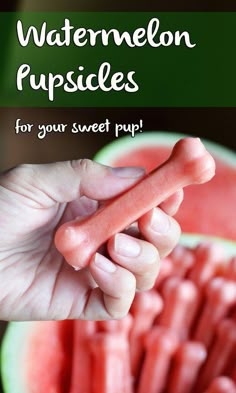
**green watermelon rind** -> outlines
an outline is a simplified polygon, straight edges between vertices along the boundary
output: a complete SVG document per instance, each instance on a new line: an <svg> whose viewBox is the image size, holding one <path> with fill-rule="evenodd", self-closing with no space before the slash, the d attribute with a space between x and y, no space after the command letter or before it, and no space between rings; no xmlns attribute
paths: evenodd
<svg viewBox="0 0 236 393"><path fill-rule="evenodd" d="M11 393L27 393L27 387L26 382L24 376L25 354L27 350L27 346L25 345L27 337L28 337L34 326L36 326L37 322L22 321L24 322L9 322L6 331L4 335L1 347L1 358L0 362L1 366L1 374L3 389L4 392Z"/></svg>
<svg viewBox="0 0 236 393"><path fill-rule="evenodd" d="M230 239L221 238L216 236L212 236L203 234L198 234L190 233L192 234L182 233L180 239L180 243L187 247L188 247L192 248L196 246L201 242L215 242L221 244L225 246L226 257L229 258L233 256L236 256L236 241L228 240Z"/></svg>
<svg viewBox="0 0 236 393"><path fill-rule="evenodd" d="M27 345L27 338L37 324L37 322L30 322L11 322L9 323L2 342L1 351L1 374L4 392L7 393L28 393L26 381L24 381L24 367L26 359ZM196 246L199 242L206 241L216 241L224 247L226 256L228 259L236 254L236 242L216 237L194 234L182 234L180 243L190 248Z"/></svg>
<svg viewBox="0 0 236 393"><path fill-rule="evenodd" d="M192 136L193 135L179 133L160 131L147 131L142 133L138 134L134 137L127 135L119 138L108 144L104 147L95 155L94 160L105 165L111 165L114 160L121 156L133 151L133 150L137 148L141 148L159 146L164 146L168 147L172 146L180 139L186 137ZM216 157L230 166L236 168L236 153L232 150L216 143L208 140L202 137L201 139L207 149Z"/></svg>

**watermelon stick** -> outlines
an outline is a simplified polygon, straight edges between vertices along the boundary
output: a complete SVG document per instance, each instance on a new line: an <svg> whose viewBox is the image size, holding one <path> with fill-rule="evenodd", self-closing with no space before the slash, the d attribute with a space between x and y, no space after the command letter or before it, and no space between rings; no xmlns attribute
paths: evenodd
<svg viewBox="0 0 236 393"><path fill-rule="evenodd" d="M213 177L215 170L215 164L213 159L201 142L199 138L184 138L177 142L169 158L166 162L146 176L127 191L110 201L95 213L81 221L75 220L64 224L58 228L55 237L55 244L60 253L64 256L68 263L77 268L82 268L88 265L91 259L98 249L103 244L114 235L123 230L153 208L157 206L180 189L191 184L200 184L208 181Z"/></svg>
<svg viewBox="0 0 236 393"><path fill-rule="evenodd" d="M194 251L195 257L195 262L188 276L189 279L191 280L200 288L204 287L216 274L216 273L220 268L225 258L224 250L219 244L215 243L211 243L205 242L207 243L201 243L196 247Z"/></svg>
<svg viewBox="0 0 236 393"><path fill-rule="evenodd" d="M171 362L173 355L177 348L178 342L176 336L171 333L168 329L163 329L159 327L154 327L156 328L151 329L146 338L146 350L147 350L142 369L139 383L137 393L161 393L166 385Z"/></svg>
<svg viewBox="0 0 236 393"><path fill-rule="evenodd" d="M112 320L98 321L97 324L99 330L104 332L111 333L115 333L121 335L125 338L127 343L128 343L129 334L133 324L133 318L131 314L127 314L124 318L117 320ZM131 367L130 354L130 350L127 349L124 353L123 356L123 361L125 365L123 378L126 383L124 388L124 392L126 393L130 393L133 391L132 387L134 380L131 375Z"/></svg>
<svg viewBox="0 0 236 393"><path fill-rule="evenodd" d="M217 243L202 242L193 250L193 254L195 258L194 263L187 276L198 288L198 298L195 305L195 320L192 326L192 330L195 330L195 321L197 325L205 302L204 295L204 291L206 286L214 276L216 276L217 272L221 269L223 260L225 263L225 256L223 248Z"/></svg>
<svg viewBox="0 0 236 393"><path fill-rule="evenodd" d="M78 320L74 322L74 329L73 350L72 369L70 390L68 391L71 393L82 393L86 392L90 393L92 388L91 384L92 372L92 355L88 348L88 344L91 337L95 332L96 328L95 321L90 321Z"/></svg>
<svg viewBox="0 0 236 393"><path fill-rule="evenodd" d="M205 365L204 366L201 373L199 383L199 392L208 386L211 380L223 374L228 368L235 360L236 352L236 323L230 319L222 320L217 329L216 333L216 337L212 347L211 347L209 355Z"/></svg>
<svg viewBox="0 0 236 393"><path fill-rule="evenodd" d="M171 375L170 375L167 393L191 393L197 378L199 370L201 366L205 360L207 355L207 351L201 343L191 341L187 341L182 343L175 354L173 360L173 365Z"/></svg>
<svg viewBox="0 0 236 393"><path fill-rule="evenodd" d="M184 340L188 338L189 331L195 312L195 307L198 296L198 291L196 286L189 280L182 280L173 276L172 278L167 279L163 286L163 294L164 302L165 306L158 320L159 324L168 328L174 332L180 340Z"/></svg>
<svg viewBox="0 0 236 393"><path fill-rule="evenodd" d="M131 373L128 376L127 370L129 367L129 347L127 338L123 334L115 333L97 333L91 338L90 343L94 359L94 363L92 385L93 385L92 392L95 393L133 393Z"/></svg>
<svg viewBox="0 0 236 393"><path fill-rule="evenodd" d="M218 324L227 314L235 303L236 295L236 287L235 282L227 280L221 277L218 277L211 280L206 288L206 295L207 297L204 306L194 333L194 340L203 342L207 349L210 345L215 332L215 329Z"/></svg>
<svg viewBox="0 0 236 393"><path fill-rule="evenodd" d="M172 261L173 265L173 272L172 274L176 277L185 277L187 273L192 267L195 261L195 259L192 250L190 250L183 246L179 244L175 248L171 254L170 257Z"/></svg>
<svg viewBox="0 0 236 393"><path fill-rule="evenodd" d="M212 382L209 387L204 393L236 393L236 386L232 380L228 377L224 376L220 376L222 377L215 378Z"/></svg>
<svg viewBox="0 0 236 393"><path fill-rule="evenodd" d="M131 314L127 314L124 318L117 320L113 320L97 321L97 324L99 331L116 334L123 335L123 336L126 340L127 344L130 331L132 327L133 322L133 318ZM133 379L131 376L131 367L130 354L130 350L127 349L123 355L123 361L125 365L124 374L123 378L126 383L124 390L125 393L130 393L130 391L132 392Z"/></svg>
<svg viewBox="0 0 236 393"><path fill-rule="evenodd" d="M133 325L130 332L130 351L131 365L132 375L136 378L140 368L142 357L144 352L144 348L143 339L145 334L149 331L153 324L154 320L158 314L162 311L163 305L162 299L156 291L152 290L145 292L138 292L135 297L131 308L131 312L133 316Z"/></svg>

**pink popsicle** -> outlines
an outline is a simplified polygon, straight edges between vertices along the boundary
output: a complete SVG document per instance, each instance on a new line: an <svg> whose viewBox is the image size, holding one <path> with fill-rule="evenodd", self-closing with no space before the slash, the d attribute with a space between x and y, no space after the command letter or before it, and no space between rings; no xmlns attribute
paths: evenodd
<svg viewBox="0 0 236 393"><path fill-rule="evenodd" d="M230 319L224 319L219 325L217 329L216 336L215 340L209 354L207 361L202 370L198 386L200 391L204 390L209 384L211 380L223 374L233 360L236 355L236 323Z"/></svg>
<svg viewBox="0 0 236 393"><path fill-rule="evenodd" d="M218 277L211 280L206 289L206 301L202 313L199 318L199 321L194 334L194 339L197 341L202 341L207 348L210 346L214 333L216 327L219 322L225 317L232 306L236 301L236 287L235 282L223 279L225 278Z"/></svg>
<svg viewBox="0 0 236 393"><path fill-rule="evenodd" d="M72 368L70 389L69 392L72 393L79 393L90 392L92 388L91 382L92 380L92 359L91 352L89 349L89 340L96 330L96 325L94 321L88 321L78 320L74 322L74 328L73 351Z"/></svg>
<svg viewBox="0 0 236 393"><path fill-rule="evenodd" d="M170 278L164 283L162 291L165 305L163 310L158 319L159 324L166 327L174 332L178 336L180 340L184 340L188 337L189 331L193 318L195 314L195 306L198 296L198 292L196 286L189 280L183 280L174 277Z"/></svg>
<svg viewBox="0 0 236 393"><path fill-rule="evenodd" d="M128 376L127 370L129 370L129 359L128 355L129 349L128 341L124 335L115 333L97 333L91 338L90 343L93 355L94 363L92 383L92 393L133 393L131 373Z"/></svg>
<svg viewBox="0 0 236 393"><path fill-rule="evenodd" d="M128 343L130 331L133 324L133 317L129 314L123 318L119 320L98 321L97 324L99 331L116 334L123 335L123 336L126 340ZM128 393L132 392L132 388L134 380L132 376L131 375L131 367L130 350L127 349L123 355L124 356L123 361L126 366L124 371L125 373L124 377L124 381L127 381L127 384L125 385L125 389L127 389L127 393Z"/></svg>
<svg viewBox="0 0 236 393"><path fill-rule="evenodd" d="M68 263L78 268L82 268L86 266L100 246L117 233L123 230L153 208L161 203L180 189L191 184L201 184L211 179L215 172L215 164L213 158L205 149L199 138L185 138L176 143L168 160L163 164L145 177L130 189L108 203L92 215L82 221L77 220L65 223L57 231L55 237L55 244L60 253L64 256Z"/></svg>
<svg viewBox="0 0 236 393"><path fill-rule="evenodd" d="M185 247L181 245L177 245L171 254L170 257L172 261L173 265L173 272L172 274L177 277L181 277L184 278L189 270L192 267L195 262L195 257L193 251L188 249Z"/></svg>
<svg viewBox="0 0 236 393"><path fill-rule="evenodd" d="M225 258L224 250L216 243L202 243L194 250L195 258L195 262L188 276L188 278L192 280L198 287L202 287L208 283L210 279L214 276L222 262Z"/></svg>
<svg viewBox="0 0 236 393"><path fill-rule="evenodd" d="M224 376L222 376L213 380L209 387L204 393L236 393L236 386L233 381L229 378Z"/></svg>
<svg viewBox="0 0 236 393"><path fill-rule="evenodd" d="M171 362L173 355L177 348L178 342L176 336L174 335L167 329L156 327L151 330L147 336L146 341L146 354L143 365L142 369L139 383L137 393L161 393L166 385Z"/></svg>
<svg viewBox="0 0 236 393"><path fill-rule="evenodd" d="M144 345L143 340L144 336L150 329L156 317L161 311L163 307L163 303L162 299L158 293L153 290L150 291L137 293L135 297L131 308L131 312L133 316L133 324L130 333L130 347L131 365L132 375L136 377L139 371L142 358L144 350Z"/></svg>
<svg viewBox="0 0 236 393"><path fill-rule="evenodd" d="M167 393L190 393L196 381L199 370L201 366L205 360L207 355L207 351L201 343L188 341L181 344L177 350L174 356L172 370L169 380L168 386Z"/></svg>

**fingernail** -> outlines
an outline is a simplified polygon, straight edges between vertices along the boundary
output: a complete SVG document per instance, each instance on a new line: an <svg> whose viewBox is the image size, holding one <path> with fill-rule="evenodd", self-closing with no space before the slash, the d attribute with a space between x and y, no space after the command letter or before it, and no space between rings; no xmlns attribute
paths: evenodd
<svg viewBox="0 0 236 393"><path fill-rule="evenodd" d="M142 177L145 173L145 169L140 167L119 167L115 168L112 168L112 172L117 176L123 178L137 178Z"/></svg>
<svg viewBox="0 0 236 393"><path fill-rule="evenodd" d="M114 247L116 253L122 256L129 257L136 257L140 254L141 250L141 248L138 242L134 239L125 235L121 234L117 234L115 237Z"/></svg>
<svg viewBox="0 0 236 393"><path fill-rule="evenodd" d="M96 253L94 259L94 264L100 269L107 273L114 273L116 270L116 266L109 260L100 254Z"/></svg>
<svg viewBox="0 0 236 393"><path fill-rule="evenodd" d="M154 209L152 214L151 223L151 227L153 230L154 231L161 234L165 234L169 231L170 227L170 220L168 216L163 212L159 209Z"/></svg>

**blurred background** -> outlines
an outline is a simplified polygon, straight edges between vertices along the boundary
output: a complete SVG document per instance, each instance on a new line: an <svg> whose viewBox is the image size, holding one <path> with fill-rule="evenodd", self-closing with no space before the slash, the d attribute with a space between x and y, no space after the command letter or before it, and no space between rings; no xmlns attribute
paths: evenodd
<svg viewBox="0 0 236 393"><path fill-rule="evenodd" d="M43 140L38 139L36 133L15 135L15 122L18 117L25 123L37 124L42 123L65 123L70 124L74 122L85 124L104 122L107 118L112 123L134 123L143 120L143 131L164 130L168 132L174 131L203 137L222 144L236 151L235 125L236 121L236 108L125 108L110 108L58 109L38 108L34 109L20 108L0 108L0 167L1 171L21 163L39 163L87 157L92 158L97 151L107 143L114 139L114 133L101 134L83 133L73 135L69 133L53 135L49 135ZM35 0L24 0L22 1L1 2L0 11L13 11L17 10L30 11L150 11L218 11L222 12L229 11L236 11L236 5L226 1L203 1L195 0L190 2L186 0L180 0L177 5L175 0L171 0L164 2L158 1L120 2L112 2L108 0L97 1L93 0L68 1L64 0L54 1L43 0L39 2ZM6 52L0 55L3 59L11 49L6 42ZM9 33L14 28L14 24L9 27ZM6 324L1 324L2 333Z"/></svg>

